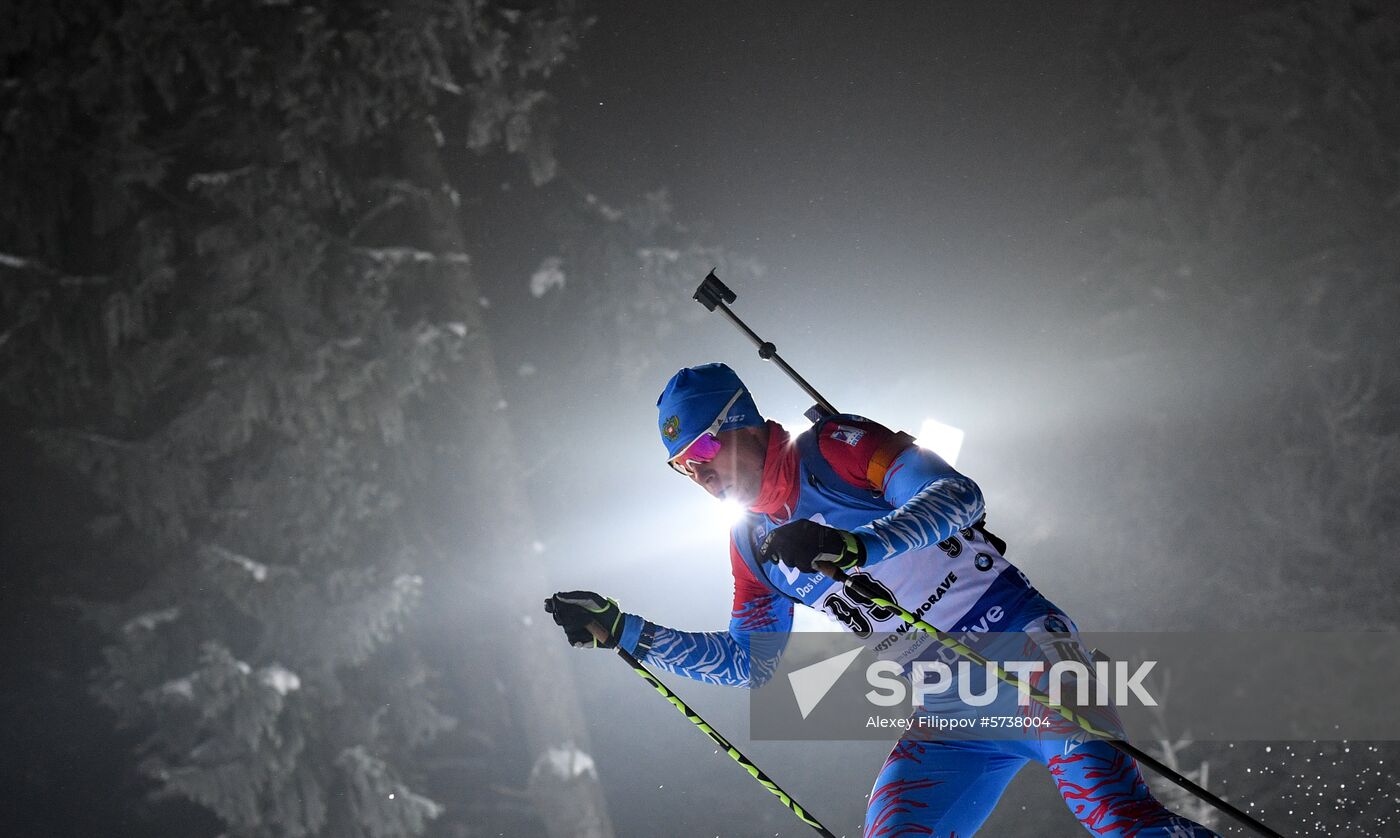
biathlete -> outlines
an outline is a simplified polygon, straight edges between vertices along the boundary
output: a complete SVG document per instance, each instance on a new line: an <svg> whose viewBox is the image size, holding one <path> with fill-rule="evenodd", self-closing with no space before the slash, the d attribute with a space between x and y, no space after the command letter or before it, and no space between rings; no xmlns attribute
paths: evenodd
<svg viewBox="0 0 1400 838"><path fill-rule="evenodd" d="M1004 544L984 528L984 498L977 484L903 434L855 415L827 416L794 438L778 423L763 419L742 380L723 363L682 369L671 379L658 400L658 424L670 466L717 498L739 501L748 511L731 532L730 561L734 582L733 606L727 631L686 633L621 611L616 601L588 591L558 592L545 603L573 646L620 646L645 663L688 678L715 684L754 688L771 677L798 603L817 609L908 665L939 650L926 633L910 631L891 610L860 601L813 566L819 559L865 577L931 624L968 642L997 632L1070 637L1079 649L1074 623L1032 586L1024 574L1004 558ZM883 764L870 794L864 832L866 838L914 835L968 838L980 827L1017 771L1030 759L1047 766L1066 805L1093 835L1144 838L1191 838L1216 834L1164 808L1150 793L1133 759L1055 717L1056 724L1027 728L1012 738L930 738L927 726L911 725ZM933 700L916 711L927 715L971 712L952 700ZM608 630L606 641L595 640L590 622ZM1034 705L1021 711L1055 715Z"/></svg>

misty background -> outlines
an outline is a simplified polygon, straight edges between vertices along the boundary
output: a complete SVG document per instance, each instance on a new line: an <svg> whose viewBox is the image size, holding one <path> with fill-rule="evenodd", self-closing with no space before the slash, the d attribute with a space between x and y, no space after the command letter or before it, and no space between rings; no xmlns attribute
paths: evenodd
<svg viewBox="0 0 1400 838"><path fill-rule="evenodd" d="M957 467L980 483L1010 558L1085 630L1397 630L1400 274L1400 17L1388 3L955 4L951 3L263 3L229 8L158 2L57 5L20 0L0 13L0 557L4 560L3 821L12 835L805 835L801 824L609 653L569 649L540 606L553 590L596 589L660 624L699 631L724 626L732 593L724 531L709 498L666 468L655 430L655 397L677 367L718 360L738 370L765 415L792 427L811 402L728 325L689 299L711 267L740 295L734 309L836 406L912 432L931 417L967 432ZM1287 834L1393 835L1400 796L1395 743L1197 743L1167 719L1152 752ZM750 743L745 692L666 681L835 832L854 836L888 742ZM1041 766L1026 767L982 831L1001 836L1081 835ZM1210 815L1154 781L1163 800L1200 821Z"/></svg>

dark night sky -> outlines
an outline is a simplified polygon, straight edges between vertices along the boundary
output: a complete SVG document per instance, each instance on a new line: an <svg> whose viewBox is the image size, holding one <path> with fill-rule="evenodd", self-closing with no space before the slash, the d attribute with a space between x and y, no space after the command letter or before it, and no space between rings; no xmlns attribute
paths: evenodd
<svg viewBox="0 0 1400 838"><path fill-rule="evenodd" d="M625 10L606 7L588 38L577 73L587 83L569 105L565 122L571 168L625 188L671 187L684 209L711 222L724 241L753 250L776 269L857 278L863 273L924 269L933 253L954 261L1002 245L1028 222L1037 224L1053 195L1045 174L1059 139L1074 129L1074 19L1008 7L979 12L954 4L876 4L853 11L851 4L764 4L762 14L742 14L738 4L658 4Z"/></svg>
<svg viewBox="0 0 1400 838"><path fill-rule="evenodd" d="M566 104L564 146L568 167L606 188L635 191L667 186L683 216L704 221L720 241L755 257L770 270L771 295L753 288L758 310L817 288L834 306L866 299L866 313L886 315L903 307L880 293L896 286L918 307L956 316L976 309L966 290L1017 281L1018 264L1056 204L1056 155L1081 122L1074 112L1074 36L1078 21L1010 8L978 12L952 4L877 4L855 12L848 3L764 5L762 14L742 13L740 5L670 4L603 10L579 61L580 88Z"/></svg>
<svg viewBox="0 0 1400 838"><path fill-rule="evenodd" d="M1138 356L1140 347L1106 346L1095 321L1080 314L1070 229L1088 174L1074 159L1108 120L1081 55L1092 11L1030 4L885 3L865 5L818 3L716 4L603 5L578 57L559 85L562 159L567 171L587 189L615 202L664 186L684 222L768 270L762 282L740 288L740 309L799 368L841 390L827 395L840 404L855 401L870 415L910 409L890 422L917 422L934 406L886 400L890 393L986 385L1035 401L1044 422L1070 401L1094 400L1115 356ZM749 347L715 323L679 338L694 342L691 362L718 357L736 364L749 360ZM1005 411L944 402L943 417L1000 434L1027 431L1022 421L1003 423ZM792 400L773 412L793 416L806 407L778 375L751 363L758 391ZM888 362L877 380L860 374L868 352ZM832 354L834 334L864 349ZM1178 387L1169 382L1140 395L1169 398ZM1173 361L1154 371L1158 380L1187 365ZM1127 386L1142 372L1119 369ZM1118 399L1104 399L1103 411L1117 410Z"/></svg>

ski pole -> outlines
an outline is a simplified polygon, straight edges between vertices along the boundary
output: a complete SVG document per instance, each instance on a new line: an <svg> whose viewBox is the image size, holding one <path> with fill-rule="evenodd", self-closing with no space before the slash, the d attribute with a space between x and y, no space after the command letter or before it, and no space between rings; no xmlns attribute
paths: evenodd
<svg viewBox="0 0 1400 838"><path fill-rule="evenodd" d="M757 347L760 358L772 361L817 402L816 406L808 411L808 419L815 421L822 417L810 415L819 408L823 415L833 415L840 412L779 356L773 343L765 341L744 323L727 305L737 300L737 295L720 281L712 269L697 288L692 298L711 311L718 309Z"/></svg>
<svg viewBox="0 0 1400 838"><path fill-rule="evenodd" d="M1114 738L1112 734L1100 730L1073 710L1052 702L1049 696L1018 680L1004 670L952 636L922 620L861 578L852 576L829 562L817 561L817 569L835 581L842 583L852 594L893 611L906 623L932 636L938 643L976 665L985 668L1003 682L1025 692L1028 697L1128 756L1148 766L1189 793L1236 819L1260 834L1272 838L1285 838L1281 834L1162 763L1127 741Z"/></svg>
<svg viewBox="0 0 1400 838"><path fill-rule="evenodd" d="M619 646L615 650L634 672L648 683L691 722L714 741L719 747L788 808L802 821L813 828L822 838L836 838L827 828L801 806L750 760L655 676L638 660ZM588 629L600 643L606 641L608 637L606 630L596 623L590 623Z"/></svg>

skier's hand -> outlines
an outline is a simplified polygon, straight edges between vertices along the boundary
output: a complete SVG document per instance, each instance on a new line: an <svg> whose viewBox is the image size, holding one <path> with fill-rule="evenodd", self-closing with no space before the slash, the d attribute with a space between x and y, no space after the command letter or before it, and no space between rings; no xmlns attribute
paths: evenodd
<svg viewBox="0 0 1400 838"><path fill-rule="evenodd" d="M575 647L584 648L590 647L615 648L623 623L623 616L617 601L590 591L556 592L544 602L545 610L553 615L554 622L563 628L569 642ZM600 642L588 629L590 623L596 624L608 635Z"/></svg>
<svg viewBox="0 0 1400 838"><path fill-rule="evenodd" d="M778 562L806 573L816 572L815 561L827 561L846 571L864 565L866 557L865 547L853 533L823 525L811 520L797 520L779 527L766 537L759 549L759 557L766 562Z"/></svg>

